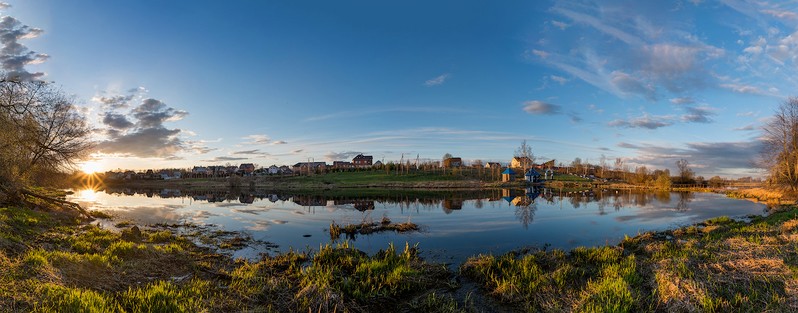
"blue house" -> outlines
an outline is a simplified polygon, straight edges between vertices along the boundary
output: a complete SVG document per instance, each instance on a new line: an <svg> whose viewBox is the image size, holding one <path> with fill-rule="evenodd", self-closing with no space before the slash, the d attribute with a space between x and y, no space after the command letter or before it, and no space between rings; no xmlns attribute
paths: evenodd
<svg viewBox="0 0 798 313"><path fill-rule="evenodd" d="M541 175L534 169L529 169L525 174L525 180L528 182L536 183L541 181Z"/></svg>
<svg viewBox="0 0 798 313"><path fill-rule="evenodd" d="M502 174L502 181L505 182L513 181L515 177L515 172L509 168L508 168L500 174Z"/></svg>

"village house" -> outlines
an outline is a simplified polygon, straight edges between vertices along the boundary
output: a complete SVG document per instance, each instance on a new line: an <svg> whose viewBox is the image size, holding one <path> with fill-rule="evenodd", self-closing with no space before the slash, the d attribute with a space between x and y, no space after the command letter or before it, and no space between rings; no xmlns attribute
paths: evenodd
<svg viewBox="0 0 798 313"><path fill-rule="evenodd" d="M551 160L538 165L535 165L535 168L538 169L544 170L547 169L553 169L556 167L555 164L555 160L553 159Z"/></svg>
<svg viewBox="0 0 798 313"><path fill-rule="evenodd" d="M350 169L355 168L355 166L352 162L342 161L334 161L332 167L335 169Z"/></svg>
<svg viewBox="0 0 798 313"><path fill-rule="evenodd" d="M489 168L493 169L500 168L502 167L500 163L498 162L488 162L485 164L485 168Z"/></svg>
<svg viewBox="0 0 798 313"><path fill-rule="evenodd" d="M513 157L510 164L510 168L529 168L533 166L533 164L532 160L527 157Z"/></svg>
<svg viewBox="0 0 798 313"><path fill-rule="evenodd" d="M294 173L295 172L300 174L305 173L314 172L322 170L326 170L326 166L327 166L325 162L300 162L295 164L294 164L292 169Z"/></svg>
<svg viewBox="0 0 798 313"><path fill-rule="evenodd" d="M443 160L443 167L449 168L453 168L460 167L463 165L462 160L460 157L451 157L453 158L448 158Z"/></svg>
<svg viewBox="0 0 798 313"><path fill-rule="evenodd" d="M525 174L525 181L533 183L537 183L541 181L541 174L537 171L534 169L529 169Z"/></svg>
<svg viewBox="0 0 798 313"><path fill-rule="evenodd" d="M268 168L267 173L271 175L278 174L280 173L280 168L275 165L272 165Z"/></svg>
<svg viewBox="0 0 798 313"><path fill-rule="evenodd" d="M254 164L250 163L243 163L238 167L238 172L244 176L251 176L255 170L255 168Z"/></svg>
<svg viewBox="0 0 798 313"><path fill-rule="evenodd" d="M285 175L289 175L293 174L293 170L289 167L286 165L282 165L284 166L280 166L279 170L279 174Z"/></svg>
<svg viewBox="0 0 798 313"><path fill-rule="evenodd" d="M165 169L160 171L159 170L159 174L160 178L164 180L179 179L182 177L182 171L174 169Z"/></svg>
<svg viewBox="0 0 798 313"><path fill-rule="evenodd" d="M373 156L368 156L361 154L359 154L353 158L352 163L354 167L359 168L371 167L373 162Z"/></svg>
<svg viewBox="0 0 798 313"><path fill-rule="evenodd" d="M209 168L207 167L206 167L197 166L193 167L191 172L193 175L200 176L205 176L211 174L211 172Z"/></svg>

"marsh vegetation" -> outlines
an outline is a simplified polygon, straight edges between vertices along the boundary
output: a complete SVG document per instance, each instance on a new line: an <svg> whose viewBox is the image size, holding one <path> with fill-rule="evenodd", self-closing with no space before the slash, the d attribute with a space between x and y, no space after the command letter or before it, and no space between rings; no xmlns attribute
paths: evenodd
<svg viewBox="0 0 798 313"><path fill-rule="evenodd" d="M291 251L249 260L235 259L213 248L197 246L193 241L172 231L129 224L117 232L84 223L71 211L18 208L0 208L0 264L5 270L0 273L0 310L12 312L153 312L303 311L324 312L415 311L434 312L530 311L617 312L660 311L790 311L798 308L796 289L798 273L798 208L785 208L766 216L753 217L747 222L721 217L669 231L648 233L626 238L619 245L573 249L524 249L502 254L473 255L457 268L421 260L418 247L407 243L399 249L392 244L371 255L354 248L347 241L304 251Z"/></svg>

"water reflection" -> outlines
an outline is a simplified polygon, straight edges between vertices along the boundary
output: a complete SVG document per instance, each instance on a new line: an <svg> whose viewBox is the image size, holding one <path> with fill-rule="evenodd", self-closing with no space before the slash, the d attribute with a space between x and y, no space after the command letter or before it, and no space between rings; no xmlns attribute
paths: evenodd
<svg viewBox="0 0 798 313"><path fill-rule="evenodd" d="M427 193L413 196L400 194L362 197L355 195L300 194L288 192L248 191L221 189L205 190L152 189L109 188L101 192L116 195L155 197L165 199L171 198L190 199L191 201L213 203L218 207L246 205L251 205L259 201L267 201L271 203L292 202L299 206L308 208L325 207L333 211L339 209L352 209L362 212L374 210L377 203L397 206L401 209L418 208L426 209L439 208L447 215L463 209L464 203L471 201L475 209L482 209L486 202L495 205L493 202L502 200L514 209L514 215L523 227L527 228L533 223L539 204L557 205L561 208L579 209L586 205L597 206L597 214L601 215L631 207L646 208L654 202L679 212L688 211L695 194L688 192L671 193L666 191L652 192L605 190L597 192L593 191L574 191L566 192L540 187L520 189L475 190L464 192ZM86 189L77 194L79 201L91 203L95 201L97 191ZM260 210L235 209L235 212L254 215L259 215ZM165 218L173 215L160 213L154 216Z"/></svg>
<svg viewBox="0 0 798 313"><path fill-rule="evenodd" d="M404 234L390 233L371 234L358 239L358 248L373 252L383 248L389 243L419 242L424 250L457 257L494 251L501 252L523 246L549 244L553 247L567 249L582 245L600 245L616 242L626 235L634 235L642 231L659 230L692 223L721 215L738 216L764 213L765 206L727 198L721 195L707 194L658 192L653 193L608 190L571 192L542 188L457 191L421 191L409 192L387 191L383 194L364 196L355 192L347 194L320 191L313 194L249 190L224 190L128 189L118 188L98 192L78 191L70 198L87 208L107 211L121 219L129 219L145 224L166 223L171 224L187 222L217 226L225 229L249 232L257 239L273 242L283 249L313 247L329 243L328 227L332 221L341 224L378 220L385 216L396 222L411 221L422 226L422 232Z"/></svg>

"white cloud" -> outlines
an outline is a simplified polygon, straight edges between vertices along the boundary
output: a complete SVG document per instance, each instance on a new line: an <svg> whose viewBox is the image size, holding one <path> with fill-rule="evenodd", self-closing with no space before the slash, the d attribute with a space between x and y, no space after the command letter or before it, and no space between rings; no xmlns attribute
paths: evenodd
<svg viewBox="0 0 798 313"><path fill-rule="evenodd" d="M689 97L677 97L679 98L674 98L670 99L670 102L674 104L680 105L685 104L692 104L696 102L693 98Z"/></svg>
<svg viewBox="0 0 798 313"><path fill-rule="evenodd" d="M639 117L631 118L627 120L619 119L614 120L608 123L608 126L612 127L635 128L644 128L653 130L658 128L670 126L674 124L672 116L653 116L648 114L644 114L643 116Z"/></svg>
<svg viewBox="0 0 798 313"><path fill-rule="evenodd" d="M738 93L753 94L762 95L766 94L759 88L751 85L740 84L736 83L732 83L728 84L721 84L720 87L728 89Z"/></svg>
<svg viewBox="0 0 798 313"><path fill-rule="evenodd" d="M599 18L590 15L559 7L555 7L554 11L559 13L573 20L578 23L587 25L592 27L607 35L611 36L628 44L635 46L639 46L643 44L643 41L639 38L621 29L611 25L607 21L607 19Z"/></svg>
<svg viewBox="0 0 798 313"><path fill-rule="evenodd" d="M27 46L23 45L19 41L23 39L28 39L35 38L43 33L43 29L30 27L21 23L20 21L13 17L5 15L0 17L0 68L5 71L6 76L22 80L38 80L46 74L42 72L30 72L24 67L33 64L39 64L49 59L49 55L29 50ZM10 6L6 3L1 3L0 9L5 9Z"/></svg>
<svg viewBox="0 0 798 313"><path fill-rule="evenodd" d="M798 13L794 12L795 11L779 10L774 10L766 9L768 10L763 10L760 12L779 18L783 19L794 20L798 19Z"/></svg>
<svg viewBox="0 0 798 313"><path fill-rule="evenodd" d="M425 81L424 85L428 87L437 86L443 84L450 76L450 74L446 73Z"/></svg>
<svg viewBox="0 0 798 313"><path fill-rule="evenodd" d="M534 49L530 52L533 54L543 59L544 59L548 58L549 54L548 52L540 50Z"/></svg>
<svg viewBox="0 0 798 313"><path fill-rule="evenodd" d="M178 153L189 151L204 151L208 149L195 142L188 145L179 136L185 133L179 129L167 129L163 123L180 120L189 114L185 111L173 109L157 99L147 98L129 112L124 114L114 111L120 106L109 106L106 112L102 113L102 122L106 128L102 131L107 138L98 142L97 149L103 153L139 157L152 157L170 159L176 159ZM120 99L120 96L114 96L107 99ZM116 103L114 100L109 103Z"/></svg>
<svg viewBox="0 0 798 313"><path fill-rule="evenodd" d="M569 25L563 22L554 20L550 22L552 23L551 24L556 27L561 28L559 29L564 30L569 27Z"/></svg>
<svg viewBox="0 0 798 313"><path fill-rule="evenodd" d="M561 85L563 85L569 80L565 78L560 76L554 75L552 75L548 77L550 78L550 79L560 84Z"/></svg>
<svg viewBox="0 0 798 313"><path fill-rule="evenodd" d="M749 124L744 126L735 128L732 130L739 131L752 131L756 129L754 125L753 124Z"/></svg>

